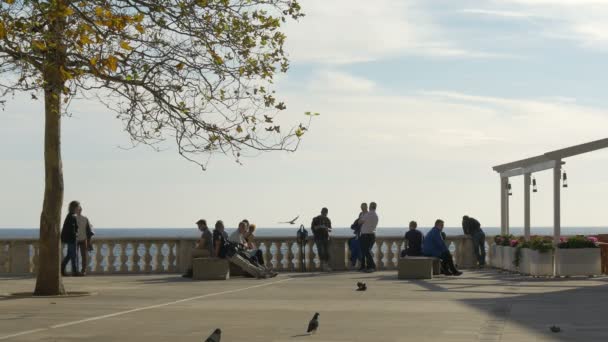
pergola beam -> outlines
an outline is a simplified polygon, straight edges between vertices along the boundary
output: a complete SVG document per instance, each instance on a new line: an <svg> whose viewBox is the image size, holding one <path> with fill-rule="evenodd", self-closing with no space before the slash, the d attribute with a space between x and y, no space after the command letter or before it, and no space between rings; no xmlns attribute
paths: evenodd
<svg viewBox="0 0 608 342"><path fill-rule="evenodd" d="M529 174L538 172L554 168L557 161L551 160L549 161L543 162L527 167L523 168L519 168L506 171L500 173L500 177L506 178ZM562 162L562 165L566 163Z"/></svg>

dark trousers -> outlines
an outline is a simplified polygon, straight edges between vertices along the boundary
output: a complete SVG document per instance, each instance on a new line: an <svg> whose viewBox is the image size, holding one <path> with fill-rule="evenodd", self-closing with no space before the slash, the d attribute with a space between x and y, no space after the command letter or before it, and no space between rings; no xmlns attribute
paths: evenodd
<svg viewBox="0 0 608 342"><path fill-rule="evenodd" d="M78 241L78 248L80 252L81 262L81 272L84 273L86 272L88 264L88 244L87 240L83 240L85 241Z"/></svg>
<svg viewBox="0 0 608 342"><path fill-rule="evenodd" d="M457 273L458 271L455 266L453 260L451 253L448 251L442 253L439 257L441 261L441 267L442 273Z"/></svg>
<svg viewBox="0 0 608 342"><path fill-rule="evenodd" d="M329 241L330 240L321 238L319 239L315 239L315 244L317 248L317 251L320 262L325 262L325 263L329 261Z"/></svg>
<svg viewBox="0 0 608 342"><path fill-rule="evenodd" d="M486 255L485 248L485 234L483 231L479 230L479 231L475 233L472 235L473 249L474 254L480 266L486 265L485 264Z"/></svg>
<svg viewBox="0 0 608 342"><path fill-rule="evenodd" d="M361 249L363 255L361 269L375 269L376 267L371 251L375 243L375 234L362 234L360 238Z"/></svg>
<svg viewBox="0 0 608 342"><path fill-rule="evenodd" d="M77 259L76 242L71 242L73 243L66 243L67 247L67 254L64 258L62 262L61 267L62 273L65 273L66 265L67 267L68 262L71 262L72 272L74 274L78 272L77 263Z"/></svg>
<svg viewBox="0 0 608 342"><path fill-rule="evenodd" d="M357 261L359 260L362 265L362 257L360 241L358 238L354 237L349 240L349 247L351 255L350 260L353 267L355 266Z"/></svg>

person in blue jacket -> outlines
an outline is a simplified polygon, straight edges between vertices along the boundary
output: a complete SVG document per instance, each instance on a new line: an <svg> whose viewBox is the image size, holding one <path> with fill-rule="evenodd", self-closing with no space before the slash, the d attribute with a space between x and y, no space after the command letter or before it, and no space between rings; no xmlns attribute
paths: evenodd
<svg viewBox="0 0 608 342"><path fill-rule="evenodd" d="M439 219L435 222L435 226L428 232L424 238L422 246L422 254L425 256L436 257L441 260L441 273L447 275L454 275L458 276L462 274L454 265L452 256L441 235L444 225L444 221Z"/></svg>

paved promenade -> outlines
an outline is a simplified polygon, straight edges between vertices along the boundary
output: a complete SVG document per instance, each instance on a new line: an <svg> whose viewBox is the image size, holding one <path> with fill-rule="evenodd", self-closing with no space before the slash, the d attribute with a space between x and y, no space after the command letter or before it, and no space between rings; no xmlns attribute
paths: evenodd
<svg viewBox="0 0 608 342"><path fill-rule="evenodd" d="M67 290L93 292L92 296L72 298L24 298L0 297L0 341L172 341L202 341L216 327L223 328L223 342L252 341L511 341L608 341L608 278L578 279L535 279L490 271L467 271L461 278L440 277L427 281L398 281L395 272L314 274L283 274L274 279L262 280L235 278L229 281L195 282L175 276L156 275L142 276L90 276L83 278L65 278ZM34 288L34 278L0 278L0 294L28 291ZM307 323L315 311L320 313L320 330L315 336L303 336ZM357 280L367 282L368 292L354 292ZM563 331L557 334L549 331L551 325L558 325Z"/></svg>

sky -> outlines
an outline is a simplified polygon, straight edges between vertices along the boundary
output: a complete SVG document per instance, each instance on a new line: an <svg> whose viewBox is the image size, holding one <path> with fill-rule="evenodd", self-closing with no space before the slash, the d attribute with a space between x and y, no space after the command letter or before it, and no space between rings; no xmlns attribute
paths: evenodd
<svg viewBox="0 0 608 342"><path fill-rule="evenodd" d="M431 226L436 218L443 218L448 226L459 226L463 214L477 217L484 226L499 226L499 178L491 167L572 145L608 137L608 97L604 96L608 85L608 1L600 0L330 0L300 0L306 17L285 27L288 38L287 47L292 63L289 73L276 79L277 92L286 100L287 108L281 115L287 120L301 120L305 111L319 111L297 152L261 154L237 164L228 157L212 156L207 172L180 157L169 147L160 153L143 146L126 151L129 141L120 121L100 104L83 100L72 103L72 117L63 119L62 140L65 183L64 212L69 200L80 199L86 213L96 227L193 227L196 219L223 220L229 228L246 218L262 227L277 227L296 216L306 227L325 205L335 226L351 226L361 202L377 201L381 227L405 227L410 220L417 220L420 226ZM44 187L43 156L43 105L20 94L9 100L0 118L0 228L38 227ZM565 160L570 185L562 194L562 225L608 227L608 150ZM532 198L532 227L552 226L551 171L536 174L539 190ZM523 183L521 177L512 180L511 225L523 226Z"/></svg>

